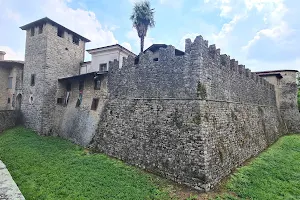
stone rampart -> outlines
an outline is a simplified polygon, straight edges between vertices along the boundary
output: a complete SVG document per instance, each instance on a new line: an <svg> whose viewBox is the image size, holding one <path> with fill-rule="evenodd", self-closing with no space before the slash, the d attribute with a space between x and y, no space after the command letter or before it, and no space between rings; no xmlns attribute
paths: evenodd
<svg viewBox="0 0 300 200"><path fill-rule="evenodd" d="M16 124L18 115L17 111L9 110L0 110L0 133L7 129L14 127Z"/></svg>
<svg viewBox="0 0 300 200"><path fill-rule="evenodd" d="M199 35L192 44L191 40L186 41L185 55L176 56L174 47L161 48L154 54L149 51L136 58L130 57L124 60L123 68L119 69L118 61L111 62L108 78L108 100L104 108L96 134L90 146L105 153L164 176L176 181L204 191L210 190L235 167L251 157L256 155L275 141L278 137L287 131L281 119L276 106L276 100L274 87L226 55L220 55L220 51L213 45L209 47L207 42Z"/></svg>

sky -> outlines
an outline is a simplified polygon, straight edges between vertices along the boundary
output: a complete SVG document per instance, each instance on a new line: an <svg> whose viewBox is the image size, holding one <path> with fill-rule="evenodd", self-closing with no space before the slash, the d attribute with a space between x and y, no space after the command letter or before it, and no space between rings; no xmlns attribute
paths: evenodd
<svg viewBox="0 0 300 200"><path fill-rule="evenodd" d="M155 9L155 16L156 26L148 31L145 43L146 48L155 43L163 43L174 46L179 49L184 50L185 39L190 37L193 41L196 36L201 35L212 44L216 44L217 48L221 48L221 54L226 54L237 60L253 71L288 69L300 70L300 0L150 0L151 7ZM139 53L139 39L136 32L132 27L132 23L129 18L131 14L134 3L140 0L11 0L0 0L0 50L7 52L5 59L24 60L25 44L25 32L18 27L46 16L92 41L86 45L87 49L116 44L122 45L135 53ZM85 61L90 60L90 56L86 53Z"/></svg>

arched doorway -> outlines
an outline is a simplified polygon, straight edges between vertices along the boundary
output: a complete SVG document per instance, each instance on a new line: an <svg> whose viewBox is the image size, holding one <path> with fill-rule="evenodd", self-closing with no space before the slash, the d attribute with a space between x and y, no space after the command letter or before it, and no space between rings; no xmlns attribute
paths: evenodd
<svg viewBox="0 0 300 200"><path fill-rule="evenodd" d="M22 99L22 95L20 94L18 94L16 98L16 110L20 110L21 108Z"/></svg>

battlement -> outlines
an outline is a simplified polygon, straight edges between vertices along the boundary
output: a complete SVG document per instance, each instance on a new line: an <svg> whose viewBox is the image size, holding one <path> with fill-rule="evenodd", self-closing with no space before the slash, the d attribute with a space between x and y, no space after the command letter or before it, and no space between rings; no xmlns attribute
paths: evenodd
<svg viewBox="0 0 300 200"><path fill-rule="evenodd" d="M119 69L118 61L110 62L110 69L113 79L109 79L112 84L110 84L114 95L128 96L129 92L132 97L147 97L190 98L199 98L242 102L262 104L273 104L276 100L274 96L274 87L257 75L233 58L226 54L221 54L221 50L217 48L215 44L209 45L208 41L204 40L202 36L197 36L193 42L189 39L186 39L185 52L183 55L177 55L175 47L170 45L153 52L149 50L140 54L136 57L129 56L128 58L123 60L123 67ZM205 89L205 97L200 96L197 90L200 82Z"/></svg>

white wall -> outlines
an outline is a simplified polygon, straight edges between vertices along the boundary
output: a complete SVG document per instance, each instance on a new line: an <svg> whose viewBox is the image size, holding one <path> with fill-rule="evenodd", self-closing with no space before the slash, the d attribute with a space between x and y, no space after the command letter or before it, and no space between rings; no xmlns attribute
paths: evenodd
<svg viewBox="0 0 300 200"><path fill-rule="evenodd" d="M100 64L108 63L107 64L108 69L109 67L109 61L113 61L115 59L119 60L119 54L120 54L118 50L116 50L112 52L105 52L97 54L92 55L92 63L90 68L88 69L88 73L91 72L99 71L99 68Z"/></svg>

